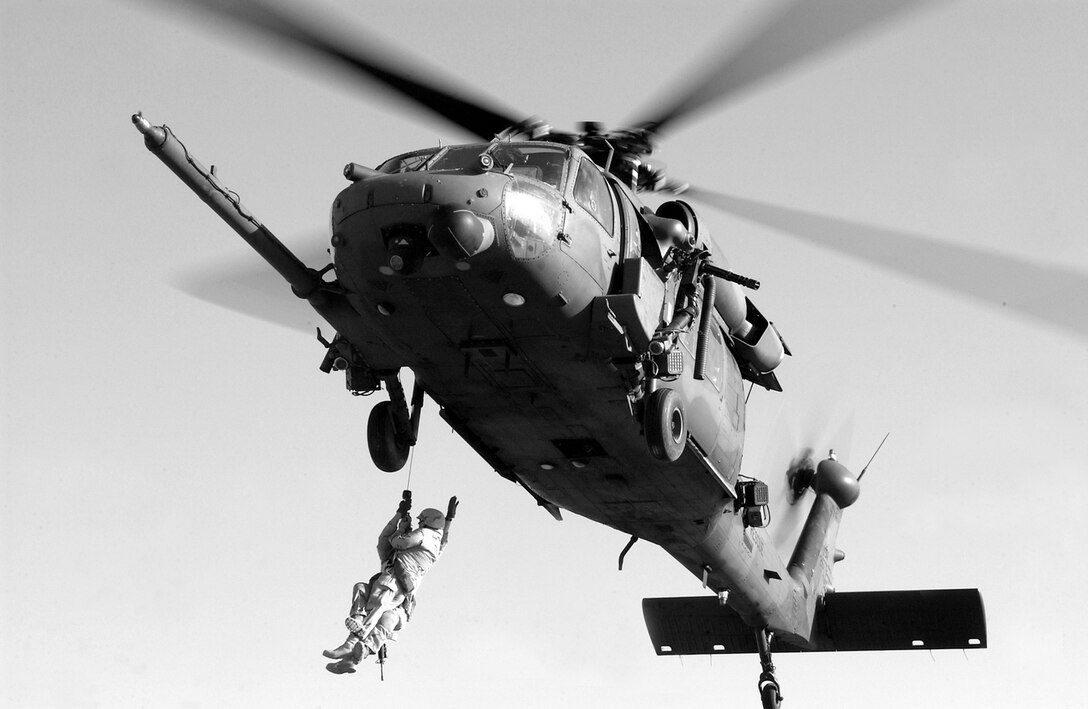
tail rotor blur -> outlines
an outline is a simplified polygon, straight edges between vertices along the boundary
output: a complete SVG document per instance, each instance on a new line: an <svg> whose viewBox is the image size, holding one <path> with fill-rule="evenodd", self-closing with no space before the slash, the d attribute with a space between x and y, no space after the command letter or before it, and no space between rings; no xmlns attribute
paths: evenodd
<svg viewBox="0 0 1088 709"><path fill-rule="evenodd" d="M799 536L814 495L810 494L810 486L819 461L827 457L849 457L855 418L852 413L831 416L821 408L812 408L802 413L782 414L774 437L773 447L764 458L761 474L766 478L771 489L771 522L768 529L771 540L778 549L790 548Z"/></svg>

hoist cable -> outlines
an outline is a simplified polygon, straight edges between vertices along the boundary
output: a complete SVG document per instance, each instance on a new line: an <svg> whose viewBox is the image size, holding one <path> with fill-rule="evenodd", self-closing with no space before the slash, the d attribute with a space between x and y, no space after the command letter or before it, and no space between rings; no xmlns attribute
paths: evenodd
<svg viewBox="0 0 1088 709"><path fill-rule="evenodd" d="M411 483L412 469L414 461L414 445L410 447L409 460L409 468L406 486L406 490L411 490Z"/></svg>

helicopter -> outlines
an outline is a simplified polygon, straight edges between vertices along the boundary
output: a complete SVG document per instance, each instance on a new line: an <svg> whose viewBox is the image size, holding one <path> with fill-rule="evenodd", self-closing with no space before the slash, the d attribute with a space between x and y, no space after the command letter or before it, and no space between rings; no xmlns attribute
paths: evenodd
<svg viewBox="0 0 1088 709"><path fill-rule="evenodd" d="M418 440L421 409L429 397L452 429L501 476L519 486L557 520L564 509L631 535L626 551L639 539L658 544L715 594L697 598L646 599L642 610L657 654L757 653L762 667L758 687L763 706L779 706L781 694L772 659L773 652L986 647L982 601L976 589L863 593L832 592L833 565L843 557L834 544L843 511L858 499L861 479L830 453L825 460L800 459L789 472L795 498L814 498L791 558L781 559L765 535L771 513L766 482L741 472L747 386L781 392L777 371L791 353L785 339L749 295L759 281L732 271L692 204L676 197L651 210L640 199L642 193L701 194L670 177L650 158L656 141L676 122L751 79L759 48L799 34L819 2L797 4L732 60L630 128L610 129L587 121L575 133L556 130L539 119L510 115L400 72L396 58L374 56L339 43L278 9L251 2L226 5L196 3L345 63L475 135L478 142L425 148L397 155L372 168L349 162L343 173L350 184L332 202L331 264L315 270L289 251L168 129L137 114L133 119L147 146L254 248L337 332L323 344L322 371L342 373L351 394L386 392L388 398L373 407L367 424L367 445L376 468L401 471ZM910 3L879 3L845 14L832 32L780 60L791 61ZM399 378L404 368L414 375L410 398Z"/></svg>

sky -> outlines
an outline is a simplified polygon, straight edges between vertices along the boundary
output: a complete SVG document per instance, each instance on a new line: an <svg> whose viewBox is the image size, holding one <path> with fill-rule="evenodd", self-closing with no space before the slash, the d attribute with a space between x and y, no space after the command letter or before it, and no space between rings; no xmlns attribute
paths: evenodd
<svg viewBox="0 0 1088 709"><path fill-rule="evenodd" d="M327 236L328 213L349 160L371 166L396 153L469 137L376 88L289 48L245 35L203 14L136 0L9 0L0 6L0 323L0 705L17 707L372 706L379 702L461 706L583 707L758 706L756 656L657 658L640 615L642 597L703 594L700 584L661 550L642 542L615 568L626 536L569 514L559 523L475 456L427 406L411 468L416 505L443 507L451 494L462 500L447 552L425 583L414 620L391 650L383 681L369 663L348 678L326 674L320 651L341 642L351 585L375 569L374 541L409 480L374 468L365 445L366 417L376 398L351 398L338 376L324 376L307 306L285 295L282 307L293 328L250 318L187 295L177 284L196 271L252 267L258 258L147 151L129 119L136 110L172 129L286 244L304 251ZM839 591L979 587L986 603L990 647L975 651L779 655L776 659L787 707L1088 706L1079 683L1088 619L1084 606L1088 443L1088 298L1088 92L1084 2L964 1L932 4L703 112L665 136L658 155L681 180L739 197L927 238L937 246L915 261L876 240L866 261L694 203L734 269L764 283L753 299L781 330L793 353L778 371L784 393L753 393L743 471L756 477L806 445L831 445L857 470L890 431L840 532ZM752 23L757 2L362 3L322 0L347 33L361 27L514 111L569 129L582 119L622 125L692 70L706 48ZM1024 264L994 276L993 259Z"/></svg>

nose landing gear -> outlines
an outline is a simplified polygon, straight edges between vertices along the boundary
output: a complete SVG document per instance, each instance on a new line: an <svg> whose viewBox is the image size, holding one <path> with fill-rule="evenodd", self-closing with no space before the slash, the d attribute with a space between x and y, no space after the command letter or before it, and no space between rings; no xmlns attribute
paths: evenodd
<svg viewBox="0 0 1088 709"><path fill-rule="evenodd" d="M424 392L418 381L414 385L410 412L398 374L384 379L391 400L377 403L370 412L367 429L367 440L372 459L377 467L386 472L396 472L403 468L408 459L411 448L416 442Z"/></svg>
<svg viewBox="0 0 1088 709"><path fill-rule="evenodd" d="M781 694L780 687L774 674L775 668L771 659L770 644L773 634L765 629L755 630L756 636L756 641L762 669L758 685L763 709L779 709L783 698Z"/></svg>

